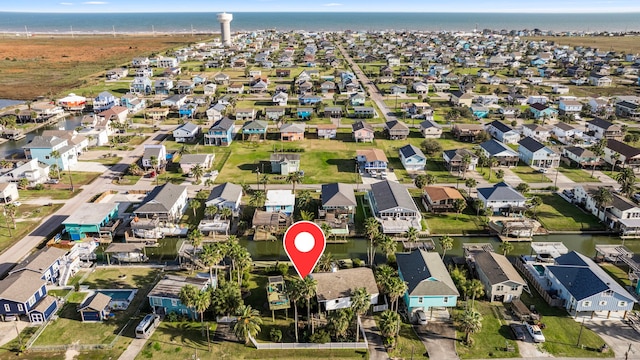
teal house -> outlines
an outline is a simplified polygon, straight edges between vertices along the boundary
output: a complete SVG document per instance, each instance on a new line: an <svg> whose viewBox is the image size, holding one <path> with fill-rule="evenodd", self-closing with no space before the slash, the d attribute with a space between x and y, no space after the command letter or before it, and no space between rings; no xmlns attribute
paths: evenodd
<svg viewBox="0 0 640 360"><path fill-rule="evenodd" d="M398 273L401 279L407 283L408 288L403 297L409 312L412 318L417 310L422 310L427 314L432 308L455 307L459 293L454 284L443 262L438 253L421 250L417 250L409 253L397 253Z"/></svg>
<svg viewBox="0 0 640 360"><path fill-rule="evenodd" d="M71 240L81 240L88 236L103 237L107 237L111 239L114 232L119 223L118 214L118 203L112 203L107 204L103 203L85 203L75 212L62 222L66 232L70 235Z"/></svg>
<svg viewBox="0 0 640 360"><path fill-rule="evenodd" d="M149 303L154 313L163 316L172 313L183 315L196 319L199 314L192 309L186 306L180 301L179 296L180 290L186 285L192 285L201 291L205 291L210 285L210 278L186 277L171 275L167 275L159 281L148 294Z"/></svg>
<svg viewBox="0 0 640 360"><path fill-rule="evenodd" d="M268 122L261 120L252 120L245 122L241 130L242 134L243 140L245 140L245 135L249 135L249 139L255 138L256 136L258 140L262 136L265 140L268 130Z"/></svg>

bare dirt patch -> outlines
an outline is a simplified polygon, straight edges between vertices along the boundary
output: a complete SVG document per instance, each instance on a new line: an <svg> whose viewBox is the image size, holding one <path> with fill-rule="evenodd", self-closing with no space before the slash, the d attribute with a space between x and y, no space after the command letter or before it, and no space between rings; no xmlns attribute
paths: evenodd
<svg viewBox="0 0 640 360"><path fill-rule="evenodd" d="M29 38L0 38L0 98L31 100L37 96L56 95L69 89L84 85L91 85L93 81L89 76L130 62L133 57L163 53L169 49L205 40L201 38L181 35L147 36L119 36L115 37L99 36L64 37L36 36Z"/></svg>

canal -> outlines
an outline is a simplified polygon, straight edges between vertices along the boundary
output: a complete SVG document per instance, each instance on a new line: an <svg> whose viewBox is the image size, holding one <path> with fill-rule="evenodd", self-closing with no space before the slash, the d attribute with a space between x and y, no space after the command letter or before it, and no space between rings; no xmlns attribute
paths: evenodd
<svg viewBox="0 0 640 360"><path fill-rule="evenodd" d="M25 138L17 141L8 141L0 144L0 158L7 159L11 158L17 154L22 153L22 147L31 141L36 136L42 135L44 130L52 129L56 129L72 130L81 125L82 116L72 116L61 120L55 124L49 125L27 133Z"/></svg>
<svg viewBox="0 0 640 360"><path fill-rule="evenodd" d="M549 235L547 236L535 236L535 242L562 242L570 250L574 250L591 257L595 255L595 244L622 244L622 240L616 236L590 235ZM266 241L253 241L243 237L239 243L250 251L253 260L260 261L288 260L281 241L270 242ZM335 259L348 259L359 258L366 261L367 239L351 239L348 243L334 244L327 244L325 253L331 253ZM153 262L172 262L176 259L179 246L185 240L172 238L166 238L159 241L160 247L147 248L147 254ZM499 251L500 241L497 237L454 237L454 244L453 249L447 252L447 256L463 256L462 243L491 243L496 251ZM514 249L509 255L527 255L531 253L529 242L514 243ZM634 240L626 240L624 245L635 253L640 253L640 241ZM433 236L437 252L443 252L438 243L439 237ZM377 256L377 263L386 261L379 250ZM398 243L398 251L402 252L402 245Z"/></svg>

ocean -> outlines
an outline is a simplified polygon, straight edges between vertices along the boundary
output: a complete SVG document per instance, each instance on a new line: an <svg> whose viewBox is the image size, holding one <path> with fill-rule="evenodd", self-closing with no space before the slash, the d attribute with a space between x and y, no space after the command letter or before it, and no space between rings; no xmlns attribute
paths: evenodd
<svg viewBox="0 0 640 360"><path fill-rule="evenodd" d="M615 32L640 30L640 13L567 14L497 13L342 13L338 12L324 13L288 13L266 12L259 13L233 13L234 18L231 24L232 31L252 31L264 29L320 31L329 31L352 30L358 31L381 30L468 31L476 29L511 30L533 29L580 32L607 31ZM128 33L155 32L172 33L189 33L193 31L203 33L212 33L221 31L216 19L216 13L24 13L0 12L0 32L5 33L72 33Z"/></svg>

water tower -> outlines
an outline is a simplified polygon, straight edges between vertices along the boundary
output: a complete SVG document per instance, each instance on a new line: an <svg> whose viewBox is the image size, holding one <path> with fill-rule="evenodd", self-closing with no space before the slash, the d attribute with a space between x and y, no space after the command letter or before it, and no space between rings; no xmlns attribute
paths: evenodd
<svg viewBox="0 0 640 360"><path fill-rule="evenodd" d="M221 41L224 46L229 46L231 43L231 33L230 24L233 19L233 15L228 13L225 12L217 14L217 18L221 26Z"/></svg>

